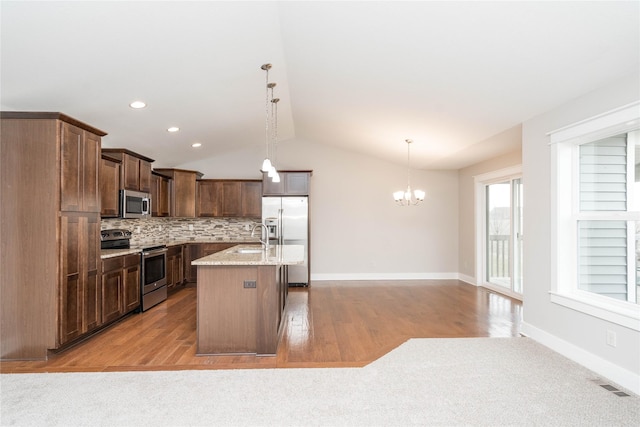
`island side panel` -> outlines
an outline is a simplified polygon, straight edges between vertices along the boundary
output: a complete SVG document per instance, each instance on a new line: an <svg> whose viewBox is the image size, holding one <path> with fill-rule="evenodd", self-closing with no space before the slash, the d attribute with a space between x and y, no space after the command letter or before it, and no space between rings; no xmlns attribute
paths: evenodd
<svg viewBox="0 0 640 427"><path fill-rule="evenodd" d="M202 266L198 267L197 298L197 316L198 320L197 329L198 343L197 354L246 353L257 353L256 342L257 288L244 288L244 281L258 281L258 271L256 267L231 266Z"/></svg>
<svg viewBox="0 0 640 427"><path fill-rule="evenodd" d="M278 339L278 326L280 314L279 299L279 293L276 266L261 266L258 269L257 292L258 290L257 303L257 340L256 344L257 348L256 352L260 355L275 355L277 351Z"/></svg>

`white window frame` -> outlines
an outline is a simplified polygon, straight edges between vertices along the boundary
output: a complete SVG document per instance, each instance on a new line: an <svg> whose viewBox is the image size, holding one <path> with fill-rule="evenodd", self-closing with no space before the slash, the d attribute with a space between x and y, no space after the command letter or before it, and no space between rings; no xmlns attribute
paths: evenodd
<svg viewBox="0 0 640 427"><path fill-rule="evenodd" d="M578 250L576 225L578 220L602 218L602 214L598 212L579 212L579 204L577 187L579 182L579 145L612 136L640 129L640 101L639 101L549 133L551 154L551 281L550 298L552 302L635 330L640 332L640 305L630 302L622 301L578 289L577 264ZM615 217L625 221L638 219L631 212L612 213L607 211L607 218Z"/></svg>

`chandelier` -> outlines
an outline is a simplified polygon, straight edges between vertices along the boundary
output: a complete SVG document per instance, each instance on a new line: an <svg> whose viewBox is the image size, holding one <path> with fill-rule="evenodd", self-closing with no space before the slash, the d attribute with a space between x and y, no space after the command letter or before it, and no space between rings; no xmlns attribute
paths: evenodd
<svg viewBox="0 0 640 427"><path fill-rule="evenodd" d="M280 182L280 177L275 166L277 146L277 105L279 98L273 98L273 89L277 84L269 81L269 71L273 66L268 63L262 65L260 68L266 72L266 85L265 106L265 158L262 164L261 170L266 173L273 182Z"/></svg>
<svg viewBox="0 0 640 427"><path fill-rule="evenodd" d="M393 195L394 199L398 205L405 206L417 205L424 200L425 196L425 192L421 190L414 190L412 193L410 182L410 147L412 140L408 139L406 140L407 146L407 186L406 190L402 191L402 190L394 192Z"/></svg>

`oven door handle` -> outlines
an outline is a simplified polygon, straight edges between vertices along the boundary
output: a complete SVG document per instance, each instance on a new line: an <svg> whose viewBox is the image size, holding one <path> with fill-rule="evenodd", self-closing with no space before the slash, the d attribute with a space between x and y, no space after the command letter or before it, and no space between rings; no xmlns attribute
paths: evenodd
<svg viewBox="0 0 640 427"><path fill-rule="evenodd" d="M147 252L142 252L142 255L145 256L154 255L164 253L168 251L168 249L167 248L163 248L165 249L161 249Z"/></svg>

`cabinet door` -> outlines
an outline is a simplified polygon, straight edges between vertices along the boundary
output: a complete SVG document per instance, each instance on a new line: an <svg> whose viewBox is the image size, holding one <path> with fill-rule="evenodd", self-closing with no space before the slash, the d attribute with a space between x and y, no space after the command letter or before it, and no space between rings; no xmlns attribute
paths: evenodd
<svg viewBox="0 0 640 427"><path fill-rule="evenodd" d="M82 130L65 122L61 122L61 155L60 159L61 183L61 189L60 198L62 211L81 212L100 212L100 203L99 199L100 189L99 177L100 139L97 135Z"/></svg>
<svg viewBox="0 0 640 427"><path fill-rule="evenodd" d="M166 274L167 284L167 288L173 288L176 284L174 280L175 259L176 257L175 255L171 255L167 254Z"/></svg>
<svg viewBox="0 0 640 427"><path fill-rule="evenodd" d="M197 281L197 266L190 265L193 260L201 258L203 253L203 244L189 244L185 246L184 259L184 267L185 281L193 283Z"/></svg>
<svg viewBox="0 0 640 427"><path fill-rule="evenodd" d="M139 257L137 265L130 265L129 267L125 267L123 281L124 279L124 291L123 293L124 301L123 305L124 309L124 314L134 310L140 306L140 272Z"/></svg>
<svg viewBox="0 0 640 427"><path fill-rule="evenodd" d="M176 285L182 285L184 282L184 271L183 267L184 263L182 252L181 250L180 253L176 255L176 257L174 265L174 276L175 280L174 281Z"/></svg>
<svg viewBox="0 0 640 427"><path fill-rule="evenodd" d="M62 121L61 124L60 179L60 210L65 211L78 212L82 211L82 188L83 184L82 175L82 147L83 131L79 128Z"/></svg>
<svg viewBox="0 0 640 427"><path fill-rule="evenodd" d="M271 178L268 177L267 173L263 173L263 182L262 191L264 196L279 196L285 194L285 187L284 172L281 172L280 175L281 180L277 183L273 182Z"/></svg>
<svg viewBox="0 0 640 427"><path fill-rule="evenodd" d="M102 322L105 323L118 319L122 312L121 304L122 302L123 274L123 270L116 270L102 275L102 290Z"/></svg>
<svg viewBox="0 0 640 427"><path fill-rule="evenodd" d="M139 182L140 160L137 158L128 154L123 154L122 159L123 176L122 178L124 189L136 191L139 191Z"/></svg>
<svg viewBox="0 0 640 427"><path fill-rule="evenodd" d="M309 173L305 172L287 172L284 177L281 177L285 184L285 191L286 195L309 195Z"/></svg>
<svg viewBox="0 0 640 427"><path fill-rule="evenodd" d="M221 200L220 209L217 216L226 217L236 217L241 216L242 209L241 192L242 188L240 182L232 181L222 181L220 189L221 189L220 200Z"/></svg>
<svg viewBox="0 0 640 427"><path fill-rule="evenodd" d="M152 174L151 194L152 202L152 215L158 217L166 217L170 216L170 179L156 174Z"/></svg>
<svg viewBox="0 0 640 427"><path fill-rule="evenodd" d="M196 213L198 217L212 217L217 216L218 206L217 208L218 197L218 193L220 189L220 182L214 181L208 181L202 180L197 182L196 186L197 188L197 206Z"/></svg>
<svg viewBox="0 0 640 427"><path fill-rule="evenodd" d="M83 275L84 280L83 287L83 333L93 330L102 324L101 312L100 271L100 218L96 215L86 216L86 227L84 230L86 238L86 245L83 245L83 253L81 270L87 272Z"/></svg>
<svg viewBox="0 0 640 427"><path fill-rule="evenodd" d="M177 171L174 173L173 192L173 215L176 217L195 217L196 191L196 177L195 173L187 172Z"/></svg>
<svg viewBox="0 0 640 427"><path fill-rule="evenodd" d="M248 218L261 218L262 214L262 182L242 182L242 190L241 194L242 198L241 216Z"/></svg>
<svg viewBox="0 0 640 427"><path fill-rule="evenodd" d="M158 206L158 216L167 217L171 216L170 203L170 199L171 195L170 191L171 187L169 178L162 178L160 182L159 189L159 196L160 198Z"/></svg>
<svg viewBox="0 0 640 427"><path fill-rule="evenodd" d="M182 284L184 280L183 268L184 268L183 264L184 262L182 252L183 254L183 246L173 246L168 249L167 256L167 286L171 288Z"/></svg>
<svg viewBox="0 0 640 427"><path fill-rule="evenodd" d="M148 193L151 192L151 173L152 169L151 167L151 163L144 160L139 160L139 177L138 181L139 191Z"/></svg>
<svg viewBox="0 0 640 427"><path fill-rule="evenodd" d="M161 184L162 178L157 175L151 175L151 198L152 216L156 217L161 216L159 211L159 207L161 196Z"/></svg>
<svg viewBox="0 0 640 427"><path fill-rule="evenodd" d="M119 213L119 200L120 178L120 163L107 159L101 159L100 180L101 214L102 217L109 218L118 217Z"/></svg>
<svg viewBox="0 0 640 427"><path fill-rule="evenodd" d="M82 334L83 302L83 284L81 267L83 226L80 216L72 215L62 215L60 219L60 256L61 276L59 292L59 341L60 345L67 343Z"/></svg>
<svg viewBox="0 0 640 427"><path fill-rule="evenodd" d="M83 156L82 167L82 210L86 212L100 213L100 168L99 168L101 156L101 141L100 137L90 132L84 131L82 145Z"/></svg>
<svg viewBox="0 0 640 427"><path fill-rule="evenodd" d="M63 344L72 340L84 333L96 328L100 323L100 292L98 291L99 265L99 218L97 214L88 215L76 214L62 214L60 221L60 242L61 274L59 298L59 343Z"/></svg>

